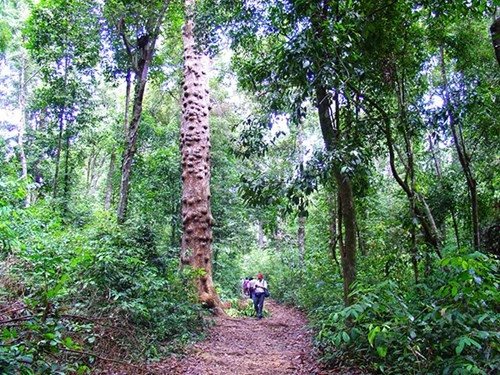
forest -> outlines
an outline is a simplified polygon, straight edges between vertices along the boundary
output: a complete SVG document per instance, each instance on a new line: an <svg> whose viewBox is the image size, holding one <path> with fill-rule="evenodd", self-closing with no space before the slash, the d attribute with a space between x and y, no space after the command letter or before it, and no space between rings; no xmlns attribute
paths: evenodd
<svg viewBox="0 0 500 375"><path fill-rule="evenodd" d="M250 312L241 305L241 283L244 278L264 272L274 302L299 309L307 316L315 348L325 368L354 367L373 374L498 374L500 363L500 113L500 1L493 0L0 0L0 374L100 374L108 363L148 363L162 360L203 338L212 316L244 316Z"/></svg>

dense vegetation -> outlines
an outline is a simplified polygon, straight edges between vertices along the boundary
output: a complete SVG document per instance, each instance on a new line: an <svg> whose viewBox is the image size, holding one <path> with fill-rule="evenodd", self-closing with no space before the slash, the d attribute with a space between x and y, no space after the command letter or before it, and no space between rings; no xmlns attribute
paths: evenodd
<svg viewBox="0 0 500 375"><path fill-rule="evenodd" d="M493 374L500 366L500 123L500 68L495 56L495 1L444 2L429 0L312 1L284 0L261 2L237 0L198 0L196 36L211 54L210 90L212 257L214 283L221 301L237 302L242 278L264 272L276 300L299 307L308 313L322 358L327 366L355 366L372 372L394 374ZM179 266L183 228L181 216L182 171L179 133L181 122L183 4L178 1L93 1L42 0L38 2L0 0L0 127L0 372L7 374L52 374L89 373L110 363L156 361L202 335L206 315L215 312L200 304L195 282L205 276L203 270Z"/></svg>

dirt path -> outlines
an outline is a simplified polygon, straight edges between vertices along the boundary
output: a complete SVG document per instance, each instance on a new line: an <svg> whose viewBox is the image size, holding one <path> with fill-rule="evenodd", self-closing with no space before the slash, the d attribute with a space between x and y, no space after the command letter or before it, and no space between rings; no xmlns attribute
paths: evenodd
<svg viewBox="0 0 500 375"><path fill-rule="evenodd" d="M338 368L326 371L322 369L315 356L313 346L311 342L312 336L308 330L306 317L298 310L280 305L272 300L265 300L265 309L270 315L260 320L253 318L236 318L224 317L216 318L214 326L209 329L207 338L187 348L183 356L172 357L165 361L144 366L133 365L133 367L121 366L99 372L100 375L233 375L357 375L368 374L356 369L346 369Z"/></svg>
<svg viewBox="0 0 500 375"><path fill-rule="evenodd" d="M307 322L304 316L297 310L282 306L271 300L266 300L265 307L269 312L270 316L260 320L253 318L218 318L216 324L211 328L207 339L194 345L190 348L187 356L182 359L173 358L167 363L158 364L154 373L177 375L226 375L230 374L243 375L278 375L282 374L291 375L313 375L328 374L321 371L314 356L311 338L306 326Z"/></svg>

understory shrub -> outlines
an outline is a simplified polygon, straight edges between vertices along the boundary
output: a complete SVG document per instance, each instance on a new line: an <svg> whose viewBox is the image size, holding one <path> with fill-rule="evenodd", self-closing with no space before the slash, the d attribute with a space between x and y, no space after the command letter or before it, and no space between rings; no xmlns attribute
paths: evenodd
<svg viewBox="0 0 500 375"><path fill-rule="evenodd" d="M353 293L356 302L350 306L338 310L334 307L318 309L313 317L317 334L317 344L323 350L325 362L334 365L345 364L369 367L372 371L391 374L493 374L500 366L500 351L499 312L500 300L498 262L478 252L448 256L441 260L439 269L431 279L408 290L402 290L400 285L390 281L368 286L358 282Z"/></svg>
<svg viewBox="0 0 500 375"><path fill-rule="evenodd" d="M204 322L202 312L195 301L195 292L192 281L195 275L189 270L178 272L178 260L165 256L152 232L145 226L118 227L106 216L99 217L87 227L65 225L54 215L40 207L32 208L29 217L19 214L16 222L11 221L12 235L20 245L11 249L0 260L0 333L2 340L0 347L0 368L6 374L55 374L86 373L103 362L99 360L118 358L122 361L135 361L146 358L155 359L194 339L201 330Z"/></svg>

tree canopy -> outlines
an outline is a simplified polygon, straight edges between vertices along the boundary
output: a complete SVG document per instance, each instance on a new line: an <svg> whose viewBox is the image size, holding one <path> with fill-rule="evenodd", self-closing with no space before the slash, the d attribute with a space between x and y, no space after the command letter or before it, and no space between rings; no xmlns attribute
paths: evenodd
<svg viewBox="0 0 500 375"><path fill-rule="evenodd" d="M0 1L0 329L0 369L15 374L90 373L103 370L108 363L143 363L167 357L201 336L211 314L248 315L241 301L241 280L264 272L276 301L303 309L311 324L318 353L326 367L352 366L374 373L493 374L500 366L500 273L500 186L499 115L500 88L498 6L495 1L446 2L431 0L382 1L277 0L119 1Z"/></svg>

